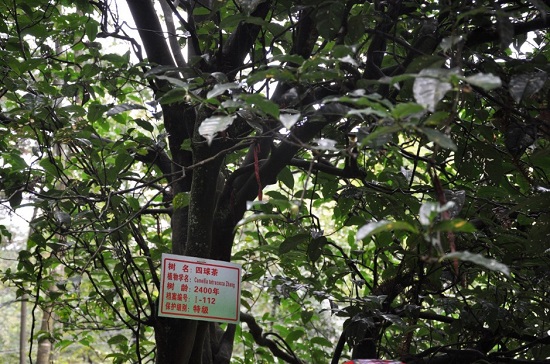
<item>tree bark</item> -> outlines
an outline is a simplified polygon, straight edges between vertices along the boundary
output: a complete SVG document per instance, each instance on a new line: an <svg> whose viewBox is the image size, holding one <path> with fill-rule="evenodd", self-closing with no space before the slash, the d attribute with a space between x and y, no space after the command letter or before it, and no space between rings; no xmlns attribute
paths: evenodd
<svg viewBox="0 0 550 364"><path fill-rule="evenodd" d="M49 364L51 361L51 353L52 343L48 336L38 339L37 359L36 364ZM41 321L40 332L51 333L53 329L53 307L49 306L43 310L43 316Z"/></svg>
<svg viewBox="0 0 550 364"><path fill-rule="evenodd" d="M20 319L20 327L19 350L19 364L26 364L26 357L27 329L26 331L27 323L27 307L28 295L24 294L21 298Z"/></svg>

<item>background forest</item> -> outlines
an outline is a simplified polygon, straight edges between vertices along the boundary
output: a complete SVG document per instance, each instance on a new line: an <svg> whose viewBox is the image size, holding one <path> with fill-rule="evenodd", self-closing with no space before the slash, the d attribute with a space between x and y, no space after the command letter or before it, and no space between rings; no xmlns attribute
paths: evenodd
<svg viewBox="0 0 550 364"><path fill-rule="evenodd" d="M549 45L550 8L548 0L371 0L126 0L0 0L0 188L2 208L0 276L3 282L2 321L13 322L21 305L29 311L23 362L204 364L213 363L340 363L349 358L398 359L407 363L548 363L550 359L550 129ZM158 317L160 263L162 252L242 263L241 324L233 325ZM16 363L15 328L0 340L1 362Z"/></svg>

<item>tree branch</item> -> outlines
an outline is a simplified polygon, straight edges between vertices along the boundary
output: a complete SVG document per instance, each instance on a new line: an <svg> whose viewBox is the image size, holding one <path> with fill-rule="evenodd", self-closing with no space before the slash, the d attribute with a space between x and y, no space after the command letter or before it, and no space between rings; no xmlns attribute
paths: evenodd
<svg viewBox="0 0 550 364"><path fill-rule="evenodd" d="M171 50L177 65L180 67L185 67L187 63L184 58L176 35L176 31L173 18L172 11L173 5L170 0L160 0L161 7L165 18L165 23L167 28L168 34L168 39Z"/></svg>
<svg viewBox="0 0 550 364"><path fill-rule="evenodd" d="M188 32L191 39L191 43L189 45L189 52L188 56L193 56L200 55L201 51L198 37L194 26L187 22L185 20L180 14L177 9L177 7L173 4L171 0L165 0L160 2L167 4L171 10L176 16L187 32ZM188 9L188 14L192 14L192 9L190 12ZM183 0L182 5L187 4ZM170 13L170 17L172 17L172 13ZM173 25L173 19L172 22ZM182 49L178 47L181 50Z"/></svg>
<svg viewBox="0 0 550 364"><path fill-rule="evenodd" d="M313 162L313 170L344 178L352 178L362 179L366 177L366 173L361 170L356 170L343 168L343 169L334 166L328 162L321 159ZM311 166L312 162L302 159L294 158L290 161L290 165L300 168L308 168Z"/></svg>
<svg viewBox="0 0 550 364"><path fill-rule="evenodd" d="M233 33L229 37L218 53L213 59L212 63L215 69L226 74L231 80L235 77L237 68L241 67L247 55L254 44L262 26L245 22L241 22ZM257 9L249 16L265 19L271 7L271 1L266 1L258 5Z"/></svg>
<svg viewBox="0 0 550 364"><path fill-rule="evenodd" d="M377 79L384 76L380 69L386 50L386 44L387 46L386 37L382 35L390 32L390 30L396 26L400 15L402 15L402 0L391 2L386 12L383 16L383 21L378 23L367 51L367 57L366 68L363 76L367 79Z"/></svg>
<svg viewBox="0 0 550 364"><path fill-rule="evenodd" d="M297 358L292 352L292 355L280 349L279 345L274 341L266 337L266 334L263 333L263 329L259 326L253 316L247 313L241 312L240 315L241 321L245 322L248 326L253 337L255 341L258 345L266 347L278 358L288 363L295 364L304 364L304 362Z"/></svg>
<svg viewBox="0 0 550 364"><path fill-rule="evenodd" d="M164 175L168 176L172 173L171 166L172 163L169 157L164 150L158 148L152 149L154 148L147 148L147 154L143 155L136 153L134 158L138 161L145 163L149 163L157 166L161 171Z"/></svg>
<svg viewBox="0 0 550 364"><path fill-rule="evenodd" d="M126 0L137 28L145 49L149 62L161 65L175 66L170 50L168 46L158 17L152 1L150 0Z"/></svg>
<svg viewBox="0 0 550 364"><path fill-rule="evenodd" d="M484 27L482 28L478 28L474 30L469 34L465 44L466 47L473 47L485 43L492 42L496 41L500 39L500 33L496 30L489 30ZM550 27L550 14L547 14L546 17L540 17L530 21L522 23L517 23L513 24L513 33L516 35L528 33L528 32L538 30L545 29Z"/></svg>

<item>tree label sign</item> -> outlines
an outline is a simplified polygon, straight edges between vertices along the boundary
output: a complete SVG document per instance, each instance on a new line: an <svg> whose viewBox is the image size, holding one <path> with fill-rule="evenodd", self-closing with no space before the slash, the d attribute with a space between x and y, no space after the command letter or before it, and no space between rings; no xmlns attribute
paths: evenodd
<svg viewBox="0 0 550 364"><path fill-rule="evenodd" d="M238 323L240 314L241 272L241 266L235 263L169 254L162 254L162 269L159 308L158 316L230 323Z"/></svg>

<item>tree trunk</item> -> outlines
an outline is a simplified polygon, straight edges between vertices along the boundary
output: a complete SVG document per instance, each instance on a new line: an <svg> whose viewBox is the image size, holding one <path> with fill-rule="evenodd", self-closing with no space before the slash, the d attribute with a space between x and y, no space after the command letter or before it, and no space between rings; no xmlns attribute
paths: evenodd
<svg viewBox="0 0 550 364"><path fill-rule="evenodd" d="M52 343L48 335L46 335L38 340L37 359L37 364L49 364L51 361L51 353ZM43 309L43 316L41 322L40 331L44 333L51 333L53 330L53 306L48 307Z"/></svg>
<svg viewBox="0 0 550 364"><path fill-rule="evenodd" d="M19 350L19 364L26 364L26 357L27 329L26 331L27 323L27 303L28 297L25 293L21 298L20 321L20 327Z"/></svg>

